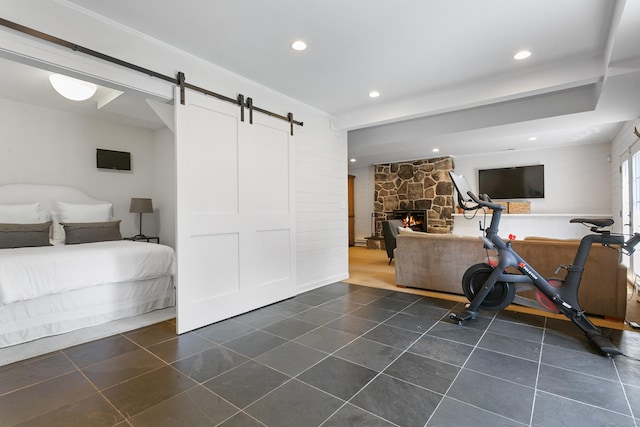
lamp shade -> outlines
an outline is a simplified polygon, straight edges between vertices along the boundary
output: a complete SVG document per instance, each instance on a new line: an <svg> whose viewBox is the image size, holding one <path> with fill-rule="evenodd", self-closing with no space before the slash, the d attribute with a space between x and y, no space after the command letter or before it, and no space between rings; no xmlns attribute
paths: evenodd
<svg viewBox="0 0 640 427"><path fill-rule="evenodd" d="M130 206L130 212L135 213L153 213L152 199L148 198L132 198Z"/></svg>

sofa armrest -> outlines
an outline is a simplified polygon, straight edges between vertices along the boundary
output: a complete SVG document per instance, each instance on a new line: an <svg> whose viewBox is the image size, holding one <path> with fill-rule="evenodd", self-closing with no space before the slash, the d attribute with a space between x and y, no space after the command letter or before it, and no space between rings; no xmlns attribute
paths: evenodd
<svg viewBox="0 0 640 427"><path fill-rule="evenodd" d="M487 257L481 242L478 238L453 235L440 235L415 232L417 233L401 234L397 237L395 255L396 284L402 286L450 293L462 294L462 277L467 268L472 265L483 261Z"/></svg>

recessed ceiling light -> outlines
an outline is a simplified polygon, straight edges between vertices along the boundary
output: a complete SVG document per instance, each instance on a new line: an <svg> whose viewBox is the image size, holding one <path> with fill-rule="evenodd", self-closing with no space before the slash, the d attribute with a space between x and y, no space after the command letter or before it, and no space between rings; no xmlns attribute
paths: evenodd
<svg viewBox="0 0 640 427"><path fill-rule="evenodd" d="M518 52L514 55L514 59L519 60L525 59L531 56L531 52L527 50L523 50Z"/></svg>
<svg viewBox="0 0 640 427"><path fill-rule="evenodd" d="M355 163L356 161L356 159L355 158L351 158L349 161L352 163Z"/></svg>
<svg viewBox="0 0 640 427"><path fill-rule="evenodd" d="M298 40L296 41L294 41L291 45L292 49L299 51L302 51L306 49L307 47L306 43L304 41Z"/></svg>
<svg viewBox="0 0 640 427"><path fill-rule="evenodd" d="M431 152L434 152L435 153L440 151L439 148L435 148L431 150L433 151Z"/></svg>
<svg viewBox="0 0 640 427"><path fill-rule="evenodd" d="M533 141L537 140L537 137L529 137L528 139L529 141Z"/></svg>
<svg viewBox="0 0 640 427"><path fill-rule="evenodd" d="M380 96L380 93L376 91L372 91L367 95L372 98L376 98Z"/></svg>

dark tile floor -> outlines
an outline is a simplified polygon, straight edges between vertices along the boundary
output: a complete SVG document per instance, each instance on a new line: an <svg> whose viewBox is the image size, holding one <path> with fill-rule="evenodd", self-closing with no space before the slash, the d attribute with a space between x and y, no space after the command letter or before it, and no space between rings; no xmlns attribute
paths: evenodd
<svg viewBox="0 0 640 427"><path fill-rule="evenodd" d="M614 330L612 339L631 357L604 358L592 352L575 326L568 322L508 312L488 313L463 327L451 323L446 316L456 303L385 290L337 283L300 295L295 298L176 337L173 322L165 322L0 368L0 426L277 426L545 426L636 426L640 424L640 363L632 357L640 357L640 334Z"/></svg>

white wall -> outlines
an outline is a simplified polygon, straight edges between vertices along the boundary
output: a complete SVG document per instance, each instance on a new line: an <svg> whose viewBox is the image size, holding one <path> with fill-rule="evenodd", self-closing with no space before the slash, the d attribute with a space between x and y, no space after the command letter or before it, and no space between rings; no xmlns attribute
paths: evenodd
<svg viewBox="0 0 640 427"><path fill-rule="evenodd" d="M454 159L456 173L464 174L473 190L477 192L477 173L478 169L545 164L545 199L531 199L531 212L535 214L574 214L609 215L614 213L612 205L612 185L611 178L612 164L609 160L611 153L611 143L596 144L552 149L526 151L459 157ZM374 166L350 168L349 173L356 176L355 181L358 185L355 197L356 231L356 240L370 235L370 226L365 226L373 210L374 176Z"/></svg>
<svg viewBox="0 0 640 427"><path fill-rule="evenodd" d="M472 190L477 191L477 171L481 169L542 164L545 166L545 197L541 199L530 199L532 214L566 213L571 214L611 214L610 156L612 151L609 143L561 147L553 149L507 152L454 158L456 172L466 177Z"/></svg>
<svg viewBox="0 0 640 427"><path fill-rule="evenodd" d="M2 133L0 144L0 184L11 183L31 183L65 185L77 187L94 198L113 202L115 219L121 219L121 232L125 237L138 234L138 217L128 211L131 197L153 197L155 164L154 153L154 132L146 129L116 124L110 121L0 99L0 126ZM96 148L131 152L132 171L113 171L96 168ZM143 231L149 235L158 235L158 225L153 214L143 214Z"/></svg>
<svg viewBox="0 0 640 427"><path fill-rule="evenodd" d="M623 225L629 221L626 213L621 212L622 206L622 194L621 190L622 186L620 169L623 155L629 155L631 148L636 144L640 143L640 139L633 133L634 128L640 127L640 118L626 123L622 125L614 138L611 145L611 156L612 160L611 164L610 175L612 202L611 210L617 223L614 226L614 230L618 232L630 232L629 228L622 229Z"/></svg>
<svg viewBox="0 0 640 427"><path fill-rule="evenodd" d="M175 247L176 217L176 175L175 152L174 134L168 128L164 128L155 132L154 168L153 189L154 214L161 243ZM142 225L146 224L144 219Z"/></svg>
<svg viewBox="0 0 640 427"><path fill-rule="evenodd" d="M239 92L254 99L254 105L285 115L293 111L294 118L305 123L304 128L296 127L296 192L299 198L304 194L308 200L297 200L297 229L300 234L297 239L300 244L296 258L299 290L308 289L348 277L347 226L346 202L347 198L346 133L332 131L330 124L333 118L318 110L179 50L113 23L92 15L88 15L64 2L37 0L6 0L3 18L81 45L169 76L175 76L178 70L184 72L189 83L235 98ZM59 47L54 46L4 28L0 28L0 50L7 56L16 56L28 61L43 61L52 67L75 70L102 84L134 89L166 99L172 99L173 85L169 83ZM167 161L167 135L159 135L160 157ZM158 194L171 186L168 179L153 194ZM322 234L320 238L309 238L314 233ZM156 175L161 174L161 167L156 170Z"/></svg>
<svg viewBox="0 0 640 427"><path fill-rule="evenodd" d="M325 127L308 126L305 120L305 128L296 129L296 216L297 274L300 291L310 289L323 284L327 280L338 281L348 277L348 265L347 180L347 156L346 133L330 130L329 122L324 122Z"/></svg>

